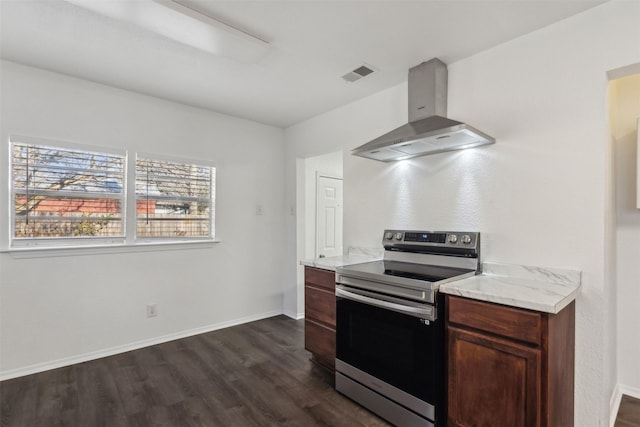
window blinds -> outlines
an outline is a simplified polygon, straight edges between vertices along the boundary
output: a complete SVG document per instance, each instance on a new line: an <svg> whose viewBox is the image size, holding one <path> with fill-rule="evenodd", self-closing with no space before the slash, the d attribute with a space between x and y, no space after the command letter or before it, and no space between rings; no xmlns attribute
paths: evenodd
<svg viewBox="0 0 640 427"><path fill-rule="evenodd" d="M123 216L125 188L125 155L109 153L25 143L17 141L11 143L11 162L13 210L13 238L18 239L49 238L54 237L111 237L124 235Z"/></svg>
<svg viewBox="0 0 640 427"><path fill-rule="evenodd" d="M137 238L165 238L196 237L211 238L213 234L213 206L215 182L215 167L175 161L139 157L136 161L136 234Z"/></svg>

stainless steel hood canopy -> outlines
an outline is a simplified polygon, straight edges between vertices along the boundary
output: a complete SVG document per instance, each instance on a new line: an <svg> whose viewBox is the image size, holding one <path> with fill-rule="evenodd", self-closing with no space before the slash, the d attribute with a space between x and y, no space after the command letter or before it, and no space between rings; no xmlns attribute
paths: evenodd
<svg viewBox="0 0 640 427"><path fill-rule="evenodd" d="M408 81L409 123L391 131L353 150L351 154L371 159L387 162L448 151L457 150L495 143L495 139L488 135L464 123L446 118L447 110L447 69L445 63L435 58L410 69Z"/></svg>

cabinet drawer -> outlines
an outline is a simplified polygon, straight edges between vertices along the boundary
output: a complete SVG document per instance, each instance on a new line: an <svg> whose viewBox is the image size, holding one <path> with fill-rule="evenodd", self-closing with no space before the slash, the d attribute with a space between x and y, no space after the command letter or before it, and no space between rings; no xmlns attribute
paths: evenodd
<svg viewBox="0 0 640 427"><path fill-rule="evenodd" d="M335 353L336 341L335 330L316 323L310 320L305 320L305 348L312 353L317 362L332 370L335 370Z"/></svg>
<svg viewBox="0 0 640 427"><path fill-rule="evenodd" d="M535 344L541 344L542 318L540 313L490 303L452 296L447 296L448 318L449 322L484 331L501 336Z"/></svg>
<svg viewBox="0 0 640 427"><path fill-rule="evenodd" d="M329 325L335 328L335 320L336 316L335 312L336 308L336 298L333 289L329 291L322 288L318 288L310 286L305 286L305 317L314 320L316 320Z"/></svg>
<svg viewBox="0 0 640 427"><path fill-rule="evenodd" d="M333 292L335 288L335 272L327 270L318 269L310 267L305 267L305 283L313 284L313 285L331 290Z"/></svg>

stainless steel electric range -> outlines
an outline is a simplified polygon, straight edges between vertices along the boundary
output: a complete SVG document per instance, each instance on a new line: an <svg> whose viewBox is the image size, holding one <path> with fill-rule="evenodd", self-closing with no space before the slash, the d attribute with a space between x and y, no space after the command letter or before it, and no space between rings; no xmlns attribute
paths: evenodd
<svg viewBox="0 0 640 427"><path fill-rule="evenodd" d="M444 345L444 297L437 292L440 285L480 273L480 232L441 232L406 230L385 230L382 241L385 250L383 260L336 268L336 389L397 426L442 426L446 424Z"/></svg>

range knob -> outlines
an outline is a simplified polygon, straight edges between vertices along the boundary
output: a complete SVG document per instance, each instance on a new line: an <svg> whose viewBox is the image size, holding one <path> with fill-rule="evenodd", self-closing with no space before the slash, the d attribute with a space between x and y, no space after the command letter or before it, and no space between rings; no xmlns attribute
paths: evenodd
<svg viewBox="0 0 640 427"><path fill-rule="evenodd" d="M396 241L397 240L402 240L403 236L403 234L399 232L395 234Z"/></svg>
<svg viewBox="0 0 640 427"><path fill-rule="evenodd" d="M385 233L385 239L388 240L392 240L393 236L393 233L392 232L389 232Z"/></svg>
<svg viewBox="0 0 640 427"><path fill-rule="evenodd" d="M467 245L471 243L472 239L469 235L463 235L461 238L462 243Z"/></svg>
<svg viewBox="0 0 640 427"><path fill-rule="evenodd" d="M454 244L458 241L458 236L454 234L450 234L448 238L449 243Z"/></svg>

